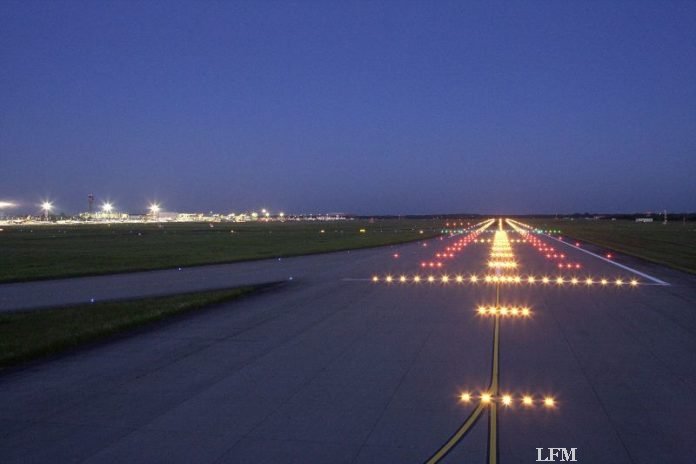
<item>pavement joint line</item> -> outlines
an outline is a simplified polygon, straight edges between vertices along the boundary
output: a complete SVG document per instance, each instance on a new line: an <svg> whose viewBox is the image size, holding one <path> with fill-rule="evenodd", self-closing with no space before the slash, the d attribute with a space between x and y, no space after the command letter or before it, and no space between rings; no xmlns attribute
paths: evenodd
<svg viewBox="0 0 696 464"><path fill-rule="evenodd" d="M326 364L323 368L319 370L313 375L309 377L291 393L287 396L283 402L267 414L246 432L239 437L213 464L227 462L226 457L229 453L245 439L254 438L260 438L253 434L271 417L288 404L301 393L304 389L318 378L324 371L327 365L331 364L351 350L359 341L367 336L364 333L353 340L330 360ZM318 325L336 314L339 311L333 311L308 327L301 333L305 333L313 329ZM266 351L263 356L265 356L278 347ZM297 335L288 340L284 344L300 336Z"/></svg>
<svg viewBox="0 0 696 464"><path fill-rule="evenodd" d="M264 350L257 355L250 358L233 371L239 372L253 363L290 343L298 337L306 333L335 315L340 309L328 313L306 326L298 333L293 335L282 341L277 345ZM244 439L250 437L257 428L280 408L294 397L321 373L321 370L317 374L308 379L287 397L284 403L269 413L245 434L241 436L222 453L220 458L214 463L225 462L224 457ZM245 331L252 330L257 327L272 320L276 319L287 313L287 310L283 313L268 317L249 327ZM155 372L175 363L179 360L209 348L211 346L204 346L173 361L164 366L154 370L149 373ZM364 335L358 337L332 359L332 361L340 357L357 343ZM226 376L222 376L213 381L206 389L209 389L225 380ZM158 418L170 411L164 411L145 424L146 427ZM181 399L181 401L173 407L177 407L189 400L191 398ZM53 413L44 420L51 422L51 418L55 417L58 413Z"/></svg>
<svg viewBox="0 0 696 464"><path fill-rule="evenodd" d="M547 237L563 244L574 249L578 250L593 256L606 262L616 266L652 281L656 284L662 286L670 286L671 284L661 280L642 272L627 266L621 264L606 258L602 256L579 247L576 247L564 241L546 234Z"/></svg>
<svg viewBox="0 0 696 464"><path fill-rule="evenodd" d="M557 317L552 305L549 305L549 312L552 320L558 331L565 342L572 357L579 368L582 375L593 394L600 407L611 426L618 440L631 463L637 462L631 454L623 438L620 433L614 420L601 397L599 393L590 380L590 376L581 361L564 329L564 325L560 323Z"/></svg>
<svg viewBox="0 0 696 464"><path fill-rule="evenodd" d="M351 462L355 462L358 458L360 454L367 444L370 438L384 416L395 397L409 373L411 372L418 358L432 335L432 328L425 337L418 350L414 355L408 367L400 378L385 407L382 411L379 417L375 422L373 426Z"/></svg>

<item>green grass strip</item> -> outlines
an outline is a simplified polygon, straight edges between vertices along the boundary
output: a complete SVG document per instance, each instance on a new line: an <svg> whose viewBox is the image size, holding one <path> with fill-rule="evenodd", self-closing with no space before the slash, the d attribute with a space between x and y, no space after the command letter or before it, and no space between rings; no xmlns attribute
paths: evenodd
<svg viewBox="0 0 696 464"><path fill-rule="evenodd" d="M118 333L179 314L198 310L220 303L232 300L259 290L265 286L248 287L180 294L169 296L76 305L36 311L0 314L0 369L37 358L58 353L62 351Z"/></svg>
<svg viewBox="0 0 696 464"><path fill-rule="evenodd" d="M445 221L384 219L372 222L367 220L322 222L258 223L215 223L117 224L71 225L28 225L0 227L0 282L25 281L184 267L323 253L396 244L433 237L440 234Z"/></svg>
<svg viewBox="0 0 696 464"><path fill-rule="evenodd" d="M652 262L690 273L696 273L696 224L692 222L683 223L676 221L665 224L658 222L644 224L626 220L611 221L607 220L596 221L580 220L527 220L529 224L542 229L554 229L561 230L562 235L587 242Z"/></svg>

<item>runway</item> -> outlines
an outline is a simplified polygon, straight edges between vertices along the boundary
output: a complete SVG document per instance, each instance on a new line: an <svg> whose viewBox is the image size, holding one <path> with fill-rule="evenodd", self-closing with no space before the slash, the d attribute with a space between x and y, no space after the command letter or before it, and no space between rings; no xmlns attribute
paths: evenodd
<svg viewBox="0 0 696 464"><path fill-rule="evenodd" d="M389 463L536 462L539 448L575 448L578 463L691 463L696 452L696 277L622 256L613 257L623 268L585 252L604 253L584 244L562 244L544 235L534 236L540 245L529 242L512 225L504 224L517 267L500 272L488 265L496 224L475 235L466 234L405 245L282 260L0 286L0 311L83 301L93 295L103 299L275 280L287 281L282 288L185 317L0 375L0 462L16 462ZM480 307L529 307L529 317L478 313ZM492 393L490 402L481 401L484 393ZM533 397L532 405L522 403L525 396Z"/></svg>

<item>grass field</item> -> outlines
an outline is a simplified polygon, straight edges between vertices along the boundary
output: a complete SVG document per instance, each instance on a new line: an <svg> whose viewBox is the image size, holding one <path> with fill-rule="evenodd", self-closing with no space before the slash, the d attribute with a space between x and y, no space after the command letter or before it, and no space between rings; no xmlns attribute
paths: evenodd
<svg viewBox="0 0 696 464"><path fill-rule="evenodd" d="M605 247L614 250L691 273L696 273L696 222L671 222L665 225L660 222L648 223L637 223L627 220L609 221L611 220L591 221L580 219L573 220L561 219L529 220L525 219L521 221L543 229L560 229L564 235Z"/></svg>
<svg viewBox="0 0 696 464"><path fill-rule="evenodd" d="M7 367L25 361L52 354L123 331L175 315L196 310L243 296L259 289L254 287L241 288L193 293L162 297L90 304L21 313L0 314L0 368Z"/></svg>
<svg viewBox="0 0 696 464"><path fill-rule="evenodd" d="M179 267L277 257L283 257L384 245L437 236L444 221L387 219L368 221L238 223L202 223L143 224L20 226L4 226L0 236L0 282L53 278Z"/></svg>

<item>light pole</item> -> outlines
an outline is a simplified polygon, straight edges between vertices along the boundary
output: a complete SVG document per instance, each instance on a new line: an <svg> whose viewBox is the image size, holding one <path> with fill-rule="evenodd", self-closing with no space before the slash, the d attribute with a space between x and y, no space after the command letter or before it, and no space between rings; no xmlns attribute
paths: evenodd
<svg viewBox="0 0 696 464"><path fill-rule="evenodd" d="M113 209L113 205L111 203L107 202L102 205L102 210L105 214L106 215L106 219L110 220L112 217L111 218L111 213Z"/></svg>
<svg viewBox="0 0 696 464"><path fill-rule="evenodd" d="M44 201L41 206L41 208L44 212L44 216L46 221L48 221L48 217L49 213L53 207L52 203L48 201Z"/></svg>
<svg viewBox="0 0 696 464"><path fill-rule="evenodd" d="M160 205L156 203L152 203L149 208L151 214L158 222L159 220Z"/></svg>

